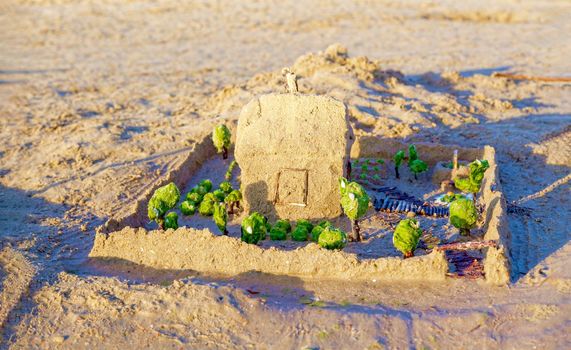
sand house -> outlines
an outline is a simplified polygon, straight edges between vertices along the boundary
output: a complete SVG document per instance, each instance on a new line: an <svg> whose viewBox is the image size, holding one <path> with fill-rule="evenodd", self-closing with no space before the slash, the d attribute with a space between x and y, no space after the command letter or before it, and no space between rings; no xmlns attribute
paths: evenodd
<svg viewBox="0 0 571 350"><path fill-rule="evenodd" d="M271 219L282 218L291 220L333 218L341 214L338 185L339 177L346 175L346 168L353 140L352 131L347 119L346 107L343 103L330 97L290 93L264 95L249 102L242 110L238 123L235 156L241 170L241 184L244 195L244 204L247 212L258 211Z"/></svg>

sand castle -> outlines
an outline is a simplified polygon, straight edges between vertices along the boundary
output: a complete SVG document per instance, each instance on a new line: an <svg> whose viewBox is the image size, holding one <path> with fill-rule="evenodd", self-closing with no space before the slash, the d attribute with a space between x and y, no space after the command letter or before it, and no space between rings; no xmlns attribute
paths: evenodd
<svg viewBox="0 0 571 350"><path fill-rule="evenodd" d="M414 148L426 163L428 171L421 176L404 166L400 179L386 170L394 168L393 155L406 148L411 155L410 145L402 141L365 135L355 138L348 120L346 105L328 96L305 95L298 92L294 73L287 71L287 93L266 94L253 99L242 109L237 126L234 151L229 157L235 157L239 167L239 180L232 184L243 191L242 214L234 214L227 230L228 237L217 237L210 215L181 215L181 228L174 230L152 230L148 225L146 205L153 191L149 192L129 210L109 220L96 237L90 257L100 259L117 259L162 269L189 269L209 273L239 274L254 271L311 278L319 277L358 280L443 280L449 274L471 278L485 278L489 283L506 284L509 280L509 249L510 235L506 220L505 201L498 182L494 148L487 147L476 149L417 142ZM339 177L346 177L353 163L353 180L361 182L368 192L373 206L363 224L368 243L347 245L342 251L328 251L311 242L296 240L267 239L267 231L256 245L240 239L240 220L255 212L264 214L274 226L277 219L320 221L328 218L336 226L346 229L340 205ZM477 201L483 209L477 229L479 238L469 243L457 241L456 230L450 228L448 206L433 202L442 191L441 184L451 182L456 168L448 165L451 154L454 164L465 164L475 159L486 159L491 167L484 175ZM210 134L194 146L187 159L165 176L165 182L172 181L180 185L183 193L190 193L194 185L207 178L220 185L224 180L228 161L221 160L213 146ZM411 214L419 217L428 233L415 254L403 260L389 239L393 234L393 225ZM445 252L471 250L473 254L457 253L449 261Z"/></svg>

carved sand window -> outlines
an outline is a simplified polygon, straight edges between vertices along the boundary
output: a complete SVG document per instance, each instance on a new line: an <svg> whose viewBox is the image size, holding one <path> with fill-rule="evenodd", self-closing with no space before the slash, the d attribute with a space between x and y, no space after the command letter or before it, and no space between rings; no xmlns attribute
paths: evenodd
<svg viewBox="0 0 571 350"><path fill-rule="evenodd" d="M275 203L280 205L307 206L308 188L308 169L295 169L283 168L278 174L275 199Z"/></svg>

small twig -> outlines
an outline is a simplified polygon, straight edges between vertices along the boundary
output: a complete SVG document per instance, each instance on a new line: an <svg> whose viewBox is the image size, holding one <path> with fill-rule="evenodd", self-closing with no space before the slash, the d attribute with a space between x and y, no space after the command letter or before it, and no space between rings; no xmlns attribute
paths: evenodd
<svg viewBox="0 0 571 350"><path fill-rule="evenodd" d="M537 76L530 76L521 74L505 73L495 73L491 76L495 77L508 78L506 79L519 80L539 81L548 82L571 82L571 77L559 77Z"/></svg>
<svg viewBox="0 0 571 350"><path fill-rule="evenodd" d="M282 74L286 77L287 87L287 91L290 93L297 93L298 91L297 77L295 73L292 72L290 68L287 67L282 69Z"/></svg>
<svg viewBox="0 0 571 350"><path fill-rule="evenodd" d="M482 249L488 247L497 247L497 242L490 240L488 241L481 241L461 242L451 243L440 245L434 248L434 250L444 251L449 250L475 250Z"/></svg>
<svg viewBox="0 0 571 350"><path fill-rule="evenodd" d="M565 184L571 180L571 173L566 176L558 180L541 190L535 193L519 199L515 201L513 201L513 204L518 205L526 202L543 196L552 191L558 187Z"/></svg>

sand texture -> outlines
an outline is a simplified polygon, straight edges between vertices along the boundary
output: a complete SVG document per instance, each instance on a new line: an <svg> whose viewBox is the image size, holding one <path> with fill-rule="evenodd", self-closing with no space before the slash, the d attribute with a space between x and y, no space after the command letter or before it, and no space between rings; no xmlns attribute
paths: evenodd
<svg viewBox="0 0 571 350"><path fill-rule="evenodd" d="M182 1L5 0L0 6L0 349L184 348L293 349L309 348L552 349L571 347L571 245L570 241L571 85L560 79L506 79L505 74L568 79L571 44L571 4L567 1L336 1ZM373 278L351 282L250 271L231 276L207 272L208 262L196 262L202 271L150 267L138 263L89 258L89 252L114 231L140 232L125 226L146 227L141 246L165 244L142 213L151 190L176 178L189 186L195 172L216 154L208 138L213 126L224 122L235 133L242 107L263 95L287 92L282 67L289 67L298 77L299 94L328 96L343 103L354 135L363 141L350 156L376 157L382 149L364 141L384 138L391 153L397 142L414 142L438 149L439 145L458 145L467 149L495 148L497 183L486 183L481 196L495 202L487 223L491 237L510 248L487 249L485 275L503 283L509 267L509 285L500 287L476 280L446 278L442 281L390 281ZM224 259L233 259L241 250L239 242L221 238L220 243L238 249L230 255L208 244L219 240L199 230L181 229L171 233ZM379 255L374 245L333 256L324 251L320 258L346 264L350 254ZM275 247L275 253L290 256L315 248L299 246ZM135 259L149 259L126 249ZM268 251L270 246L244 248ZM383 171L389 176L392 170L388 164Z"/></svg>

